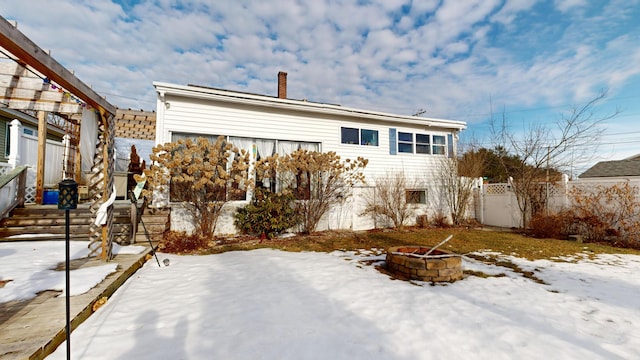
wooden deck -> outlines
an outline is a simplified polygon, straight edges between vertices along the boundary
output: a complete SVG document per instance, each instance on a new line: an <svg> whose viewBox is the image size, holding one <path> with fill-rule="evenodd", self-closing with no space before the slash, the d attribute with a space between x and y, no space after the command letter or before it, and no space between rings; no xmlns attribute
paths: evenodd
<svg viewBox="0 0 640 360"><path fill-rule="evenodd" d="M66 299L57 292L51 291L46 291L29 300L0 303L0 359L4 360L23 359L43 359L51 353L66 339ZM108 298L130 277L146 262L147 255L151 253L151 248L147 248L143 253L134 255L116 255L112 261L118 264L117 271L106 278L102 282L85 294L70 297L71 317L71 328L75 329L94 312L93 307L96 302L103 298ZM71 264L70 268L78 267L82 268L105 264L99 259L83 260Z"/></svg>

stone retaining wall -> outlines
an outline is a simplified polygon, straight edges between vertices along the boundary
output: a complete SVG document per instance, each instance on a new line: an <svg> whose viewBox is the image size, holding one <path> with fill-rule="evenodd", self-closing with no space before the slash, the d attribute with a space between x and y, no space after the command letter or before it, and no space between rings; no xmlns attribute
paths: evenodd
<svg viewBox="0 0 640 360"><path fill-rule="evenodd" d="M445 251L436 250L429 255L451 255L450 257L430 258L425 258L413 257L409 255L395 254L396 253L407 253L424 254L431 249L427 247L411 246L402 246L398 247L392 247L387 250L386 261L387 270L399 277L422 281L433 282L453 282L462 278L463 273L461 265L462 261L461 257Z"/></svg>

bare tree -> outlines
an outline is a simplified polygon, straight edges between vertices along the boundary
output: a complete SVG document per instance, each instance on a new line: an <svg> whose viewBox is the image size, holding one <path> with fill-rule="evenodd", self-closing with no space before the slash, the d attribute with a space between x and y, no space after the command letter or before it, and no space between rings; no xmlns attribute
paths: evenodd
<svg viewBox="0 0 640 360"><path fill-rule="evenodd" d="M415 211L414 206L407 200L407 190L416 187L410 185L403 171L398 172L388 173L384 176L378 177L375 181L375 185L367 190L364 195L365 209L361 215L369 215L374 217L381 217L388 220L393 224L394 228L402 229L409 218L415 215Z"/></svg>
<svg viewBox="0 0 640 360"><path fill-rule="evenodd" d="M441 194L449 211L453 225L460 225L464 220L473 195L473 187L475 180L483 175L482 173L486 162L486 152L474 151L468 151L463 157L455 158L440 157L438 164L438 180L442 194Z"/></svg>
<svg viewBox="0 0 640 360"><path fill-rule="evenodd" d="M605 121L614 117L618 114L618 110L600 117L594 113L594 108L607 96L607 92L603 90L595 97L586 103L572 108L568 114L564 114L551 126L541 122L533 122L521 132L515 131L510 127L504 112L500 125L492 120L492 133L496 148L501 147L520 159L520 166L516 168L507 167L503 162L504 169L512 179L512 185L522 217L522 226L526 227L529 218L545 207L546 203L546 189L551 180L550 175L553 170L561 171L570 168L575 159L587 159L595 154L598 140L603 131L601 124Z"/></svg>

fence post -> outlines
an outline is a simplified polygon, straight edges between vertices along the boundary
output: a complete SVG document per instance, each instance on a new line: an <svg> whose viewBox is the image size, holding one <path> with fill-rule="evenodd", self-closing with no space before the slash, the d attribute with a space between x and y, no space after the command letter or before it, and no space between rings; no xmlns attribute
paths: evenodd
<svg viewBox="0 0 640 360"><path fill-rule="evenodd" d="M476 205L476 209L480 209L479 219L478 219L481 224L485 223L484 218L485 220L484 207L484 181L483 177L478 177L480 178L476 178L477 186L478 198L477 196L479 203L480 204Z"/></svg>
<svg viewBox="0 0 640 360"><path fill-rule="evenodd" d="M565 174L563 174L562 178L563 190L562 195L563 203L562 201L563 210L564 210L568 209L570 204L569 197L569 176Z"/></svg>
<svg viewBox="0 0 640 360"><path fill-rule="evenodd" d="M8 161L9 164L12 165L12 169L14 169L21 164L21 158L20 149L22 148L21 144L22 138L22 125L20 121L15 119L10 122L10 145Z"/></svg>

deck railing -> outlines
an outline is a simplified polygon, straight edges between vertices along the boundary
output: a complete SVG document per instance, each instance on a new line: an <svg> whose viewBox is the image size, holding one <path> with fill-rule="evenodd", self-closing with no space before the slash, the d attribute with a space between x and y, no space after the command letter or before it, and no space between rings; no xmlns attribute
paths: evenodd
<svg viewBox="0 0 640 360"><path fill-rule="evenodd" d="M25 192L27 172L28 166L19 166L14 169L0 176L0 219L4 218L12 210L17 207L23 207L25 200Z"/></svg>

